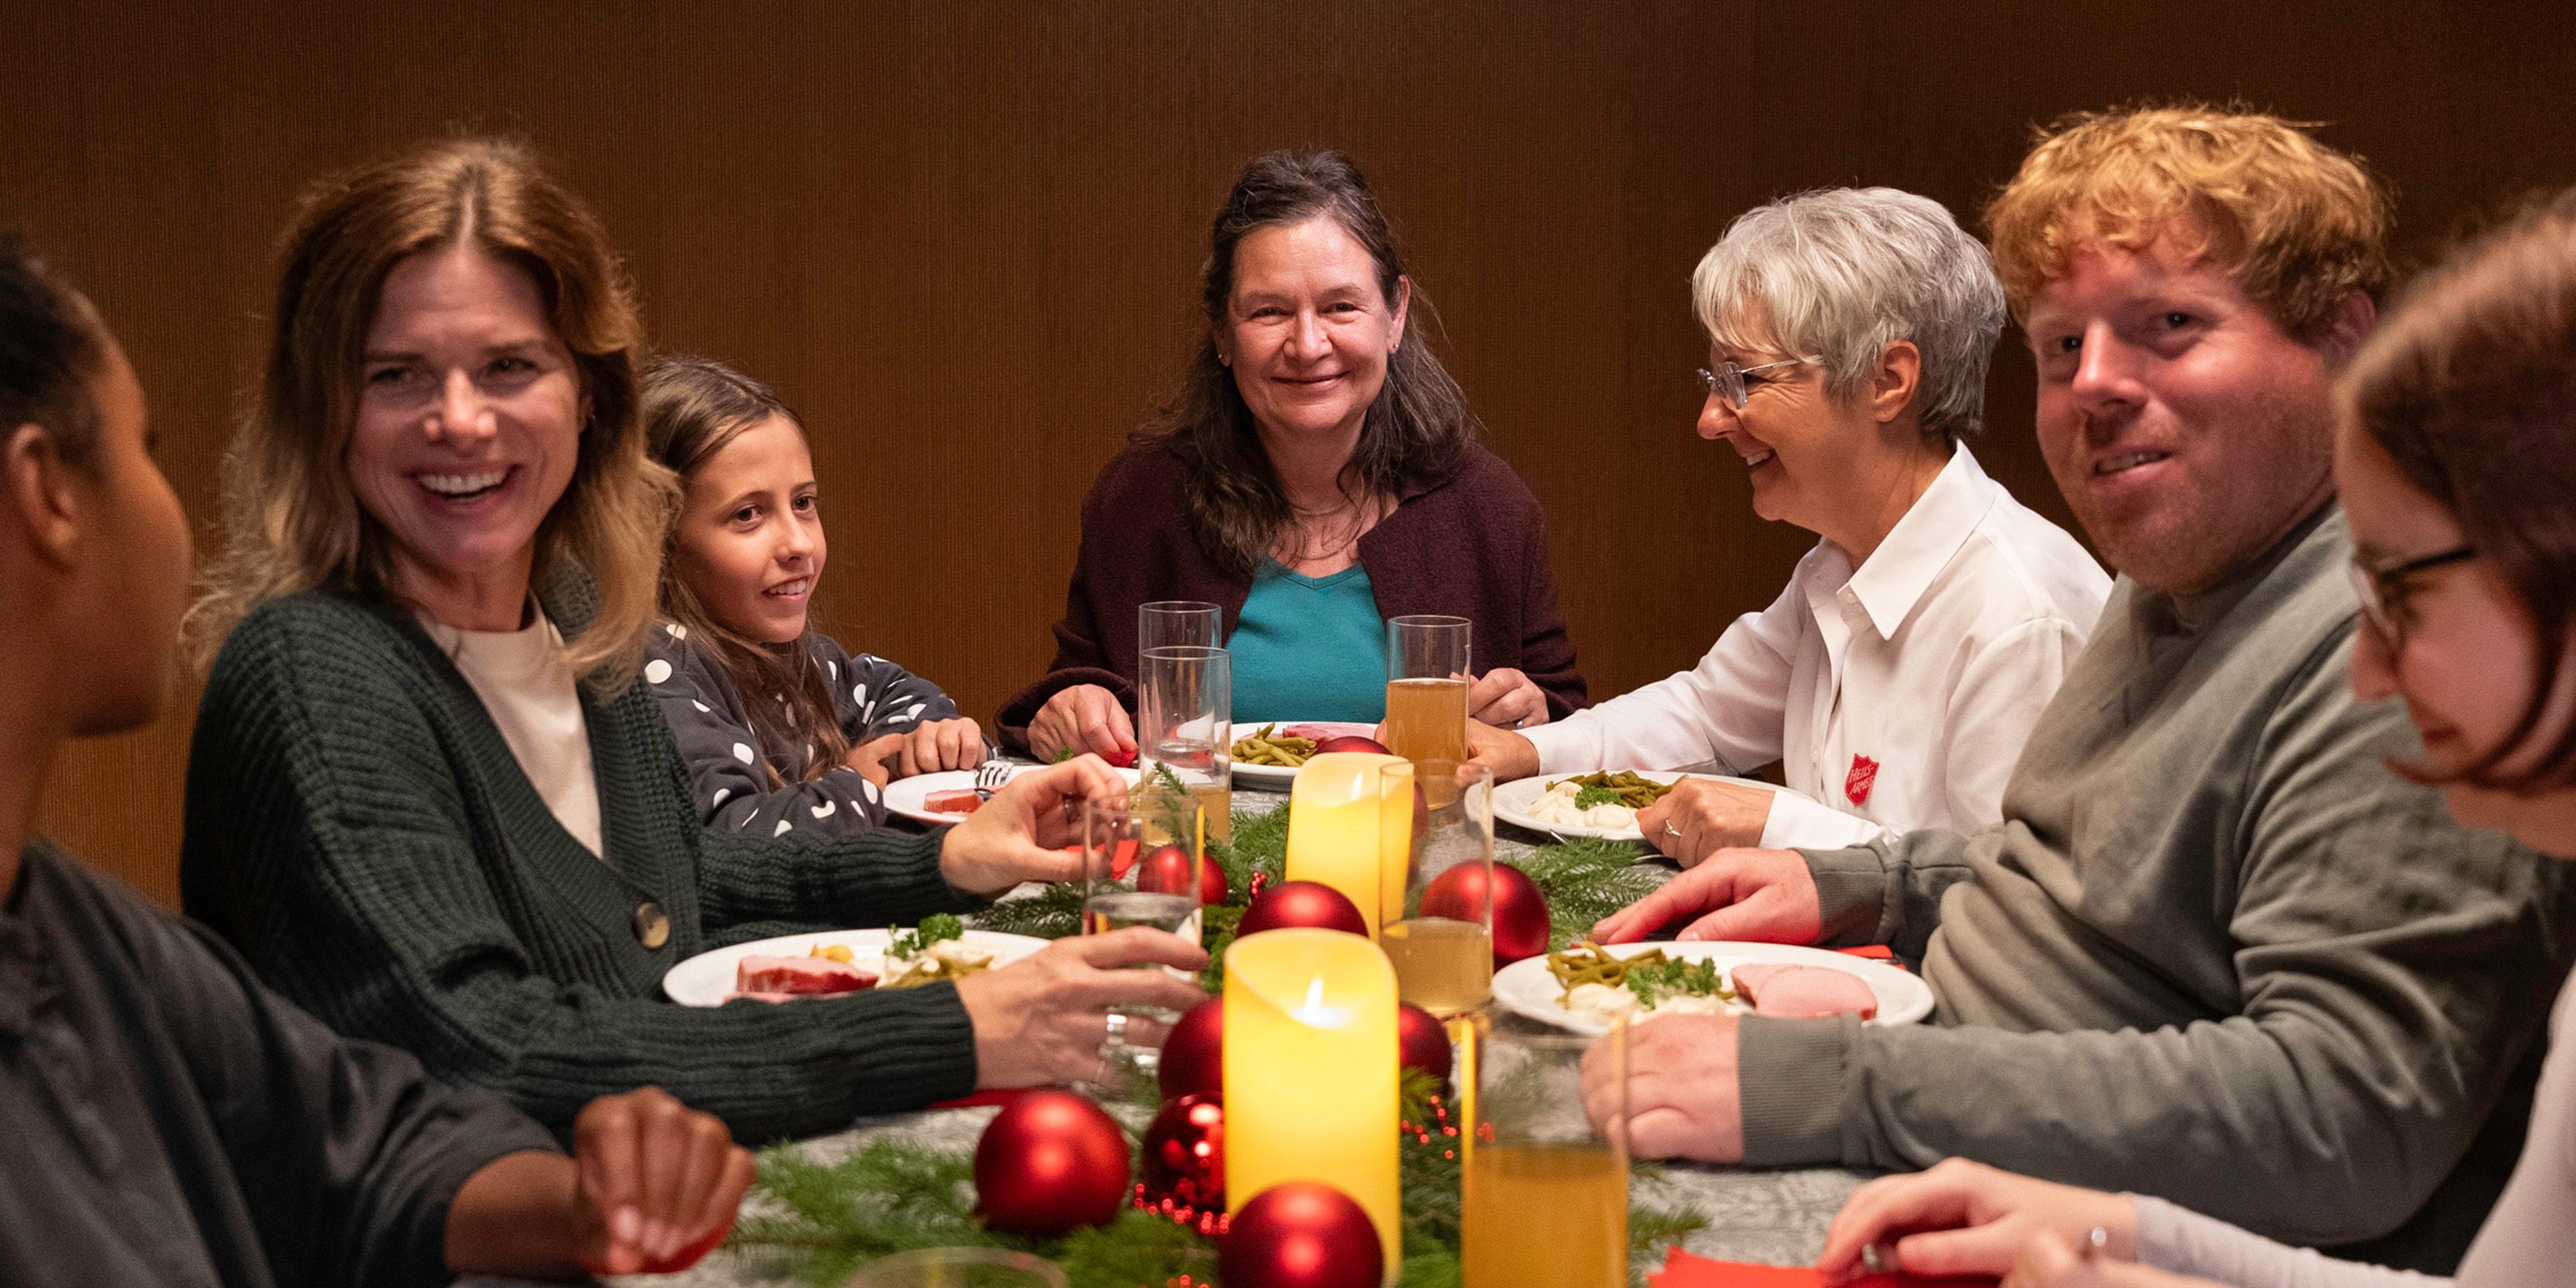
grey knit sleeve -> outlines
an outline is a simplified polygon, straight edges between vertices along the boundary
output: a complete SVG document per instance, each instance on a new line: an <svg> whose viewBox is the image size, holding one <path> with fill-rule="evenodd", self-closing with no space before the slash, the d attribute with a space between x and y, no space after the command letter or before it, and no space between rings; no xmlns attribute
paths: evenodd
<svg viewBox="0 0 2576 1288"><path fill-rule="evenodd" d="M764 747L741 710L743 700L707 652L685 636L685 627L665 622L651 630L643 676L689 771L691 801L701 821L712 829L762 840L795 833L833 836L884 825L887 814L878 788L849 767L836 767L810 780L784 784L770 771L778 749ZM836 706L847 696L836 683Z"/></svg>

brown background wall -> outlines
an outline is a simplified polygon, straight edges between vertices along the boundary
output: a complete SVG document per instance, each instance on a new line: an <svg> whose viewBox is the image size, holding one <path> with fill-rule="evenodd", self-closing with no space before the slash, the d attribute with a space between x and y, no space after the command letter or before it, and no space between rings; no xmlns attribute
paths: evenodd
<svg viewBox="0 0 2576 1288"><path fill-rule="evenodd" d="M2405 245L2418 250L2508 193L2576 178L2566 6L1897 1L1531 3L1521 0L1108 3L377 5L332 16L311 5L0 4L0 200L100 302L143 374L170 472L210 546L218 455L256 360L273 245L302 183L453 123L525 132L597 203L636 271L660 342L729 359L783 386L813 426L835 554L822 616L834 635L924 670L981 717L1046 661L1082 489L1184 356L1207 217L1246 157L1286 144L1344 147L1371 173L1447 330L1443 350L1488 426L1552 513L1557 579L1596 697L1686 666L1733 615L1768 602L1809 537L1753 519L1733 455L1691 437L1703 344L1686 307L1687 272L1732 216L1766 197L1818 184L1881 183L1933 194L1969 220L2045 118L2139 96L2234 96L2313 121L2397 182ZM77 748L59 766L43 826L168 901L192 688L154 730ZM2008 336L1981 456L2026 502L2064 518L2029 440L2029 365Z"/></svg>

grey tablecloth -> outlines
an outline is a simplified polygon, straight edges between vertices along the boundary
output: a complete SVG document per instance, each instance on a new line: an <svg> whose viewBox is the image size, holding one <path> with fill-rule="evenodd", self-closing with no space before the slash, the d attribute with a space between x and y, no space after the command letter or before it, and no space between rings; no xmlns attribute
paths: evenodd
<svg viewBox="0 0 2576 1288"><path fill-rule="evenodd" d="M1838 1169L1763 1171L1668 1162L1651 1178L1640 1178L1633 1193L1639 1201L1694 1210L1708 1219L1708 1225L1682 1242L1690 1252L1714 1258L1784 1265L1805 1264L1815 1257L1832 1216L1865 1174ZM804 1142L801 1147L820 1160L840 1159L869 1140L898 1135L960 1149L971 1149L995 1108L936 1111L863 1120L847 1131ZM725 1288L754 1283L730 1254L719 1251L685 1276L627 1279L619 1283L677 1288ZM1264 810L1285 800L1285 795L1236 789L1237 810ZM1513 833L1497 836L1498 859L1528 852L1535 838Z"/></svg>

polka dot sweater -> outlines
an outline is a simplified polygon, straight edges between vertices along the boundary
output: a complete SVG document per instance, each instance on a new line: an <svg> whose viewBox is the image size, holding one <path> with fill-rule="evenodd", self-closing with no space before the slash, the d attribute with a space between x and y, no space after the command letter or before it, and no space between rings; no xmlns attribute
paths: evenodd
<svg viewBox="0 0 2576 1288"><path fill-rule="evenodd" d="M354 596L311 593L270 603L243 621L217 659L199 711L189 767L181 879L186 910L231 938L271 984L343 1032L405 1047L442 1078L495 1088L561 1135L589 1099L651 1083L724 1120L749 1143L836 1130L860 1115L906 1109L969 1092L976 1076L971 1025L951 985L774 1006L750 1001L697 1010L664 1001L658 982L669 965L712 946L804 929L899 924L975 905L937 873L938 838L869 828L840 838L753 838L701 827L673 741L643 683L610 700L583 693L607 848L596 858L557 823L467 683L406 614ZM568 636L588 619L588 605L566 595L546 604ZM648 904L667 918L667 939L649 948L640 911Z"/></svg>
<svg viewBox="0 0 2576 1288"><path fill-rule="evenodd" d="M877 788L852 769L840 765L811 780L780 787L768 767L792 779L817 755L811 742L759 738L744 711L746 701L719 664L676 623L654 626L642 678L657 700L689 771L691 798L708 825L757 838L801 832L835 835L884 824L886 811ZM828 636L808 634L813 664L827 674L841 731L853 747L883 735L907 732L923 722L956 718L956 705L933 684L884 659L864 654L852 657ZM762 700L784 703L784 698L768 694Z"/></svg>

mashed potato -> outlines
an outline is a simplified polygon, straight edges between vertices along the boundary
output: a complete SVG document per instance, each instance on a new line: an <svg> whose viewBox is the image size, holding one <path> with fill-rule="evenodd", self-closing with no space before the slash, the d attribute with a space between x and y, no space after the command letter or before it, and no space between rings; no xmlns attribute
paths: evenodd
<svg viewBox="0 0 2576 1288"><path fill-rule="evenodd" d="M1569 779L1552 785L1526 808L1526 815L1541 822L1582 826L1601 829L1635 829L1636 810L1623 806L1608 803L1585 808L1575 803L1582 789Z"/></svg>

